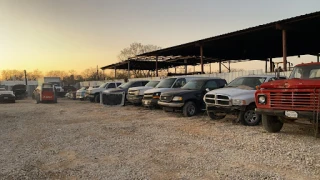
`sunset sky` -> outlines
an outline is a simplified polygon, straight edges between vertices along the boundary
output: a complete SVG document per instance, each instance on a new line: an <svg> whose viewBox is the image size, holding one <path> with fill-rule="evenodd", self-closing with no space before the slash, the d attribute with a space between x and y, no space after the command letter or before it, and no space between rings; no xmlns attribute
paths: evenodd
<svg viewBox="0 0 320 180"><path fill-rule="evenodd" d="M320 6L320 0L271 0L265 1L249 0L141 0L0 0L0 70L7 69L25 69L29 70L38 69L42 71L57 70L68 70L73 69L79 71L92 67L107 65L118 61L117 56L122 49L127 47L134 42L139 42L143 44L153 44L164 48L241 29L295 16L318 11ZM252 69L264 69L264 63L251 63L249 67L247 63L233 64L233 68ZM295 64L303 60L316 60L315 57L302 56L302 58L287 58ZM213 69L217 69L217 64Z"/></svg>

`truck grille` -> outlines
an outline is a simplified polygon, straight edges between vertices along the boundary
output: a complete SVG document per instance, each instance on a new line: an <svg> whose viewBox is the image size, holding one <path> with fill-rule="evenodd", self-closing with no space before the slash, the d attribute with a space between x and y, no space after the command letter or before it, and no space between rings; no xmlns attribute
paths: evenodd
<svg viewBox="0 0 320 180"><path fill-rule="evenodd" d="M160 101L166 102L170 102L171 101L173 97L171 96L160 96Z"/></svg>
<svg viewBox="0 0 320 180"><path fill-rule="evenodd" d="M315 108L319 109L318 105L319 97L319 92L316 93L311 90L308 92L270 92L270 106L273 108L281 109L294 110L307 110L311 111L317 109Z"/></svg>
<svg viewBox="0 0 320 180"><path fill-rule="evenodd" d="M144 94L143 99L152 99L153 97L153 93L148 93L150 94Z"/></svg>
<svg viewBox="0 0 320 180"><path fill-rule="evenodd" d="M122 105L124 104L124 100L125 94L123 93L115 93L113 94L102 94L102 103L105 105Z"/></svg>
<svg viewBox="0 0 320 180"><path fill-rule="evenodd" d="M230 99L229 97L225 95L215 94L208 94L207 96L206 94L205 101L206 103L211 104L219 105L224 106L231 106Z"/></svg>

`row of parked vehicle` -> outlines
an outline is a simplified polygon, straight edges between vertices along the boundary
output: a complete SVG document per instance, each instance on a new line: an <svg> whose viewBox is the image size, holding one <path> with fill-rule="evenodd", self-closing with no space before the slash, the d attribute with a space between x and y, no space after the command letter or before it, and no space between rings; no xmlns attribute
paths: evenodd
<svg viewBox="0 0 320 180"><path fill-rule="evenodd" d="M308 63L297 65L294 69L288 80L285 76L275 75L250 75L236 78L228 84L225 79L214 77L198 77L182 76L150 81L146 80L131 81L126 83L116 82L108 82L96 88L82 88L77 93L77 98L82 99L88 98L92 102L100 103L106 105L125 105L128 103L135 105L141 105L150 108L162 108L164 111L181 112L187 117L193 116L202 111L206 111L209 117L214 120L224 119L227 114L232 114L237 116L236 121L249 126L254 126L262 123L265 129L270 132L278 132L282 129L283 123L288 121L292 122L301 117L309 119L318 131L319 124L320 100L320 87L318 78L320 78L320 63Z"/></svg>
<svg viewBox="0 0 320 180"><path fill-rule="evenodd" d="M106 105L125 105L129 103L136 105L141 105L151 109L156 108L162 108L164 111L181 112L188 117L193 116L202 111L206 111L209 117L214 120L224 119L227 114L232 114L237 116L236 121L249 126L254 126L262 123L265 129L270 132L277 132L281 130L284 122L290 121L294 121L301 117L308 118L318 131L319 123L320 101L320 87L318 78L320 78L320 63L297 64L288 80L285 76L275 75L252 75L239 77L227 84L226 80L216 77L205 77L187 76L171 77L160 80L142 80L130 81L125 83L119 82L107 82L98 87L88 88L83 87L75 93L76 98L81 100L88 99L92 102L100 103ZM54 85L45 83L36 89L36 97L37 103L44 101L50 101L57 102Z"/></svg>
<svg viewBox="0 0 320 180"><path fill-rule="evenodd" d="M86 90L83 88L77 91L77 98L82 100L87 98L92 102L100 103L106 105L124 105L128 103L135 105L141 105L150 108L162 108L164 111L181 112L188 117L193 116L202 111L206 111L211 119L223 119L228 113L237 114L240 122L246 125L253 126L261 123L261 118L255 112L255 101L254 94L257 86L264 82L275 81L275 75L250 75L237 78L228 84L225 79L214 77L192 77L188 76L172 77L160 80L147 81L149 80L131 81L126 83L116 82L107 82L96 88L90 88Z"/></svg>

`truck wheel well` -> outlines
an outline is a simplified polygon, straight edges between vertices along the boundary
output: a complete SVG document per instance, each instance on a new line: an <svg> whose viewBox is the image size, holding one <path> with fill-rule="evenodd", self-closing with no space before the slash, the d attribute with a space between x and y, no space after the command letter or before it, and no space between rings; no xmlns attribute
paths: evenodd
<svg viewBox="0 0 320 180"><path fill-rule="evenodd" d="M256 108L256 106L255 102L251 102L248 106L255 106Z"/></svg>
<svg viewBox="0 0 320 180"><path fill-rule="evenodd" d="M189 99L185 101L184 104L186 104L186 103L191 101L195 103L197 106L198 104L196 100L196 99Z"/></svg>

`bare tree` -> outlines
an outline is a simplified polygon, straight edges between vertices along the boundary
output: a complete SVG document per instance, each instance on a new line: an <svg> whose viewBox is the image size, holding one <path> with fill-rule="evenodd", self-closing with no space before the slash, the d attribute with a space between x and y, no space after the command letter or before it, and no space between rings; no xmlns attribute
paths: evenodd
<svg viewBox="0 0 320 180"><path fill-rule="evenodd" d="M123 61L128 59L129 58L137 56L137 55L152 51L161 49L161 47L154 45L148 44L150 45L144 45L140 43L135 42L131 44L130 45L130 46L121 50L119 55L118 56L119 61Z"/></svg>
<svg viewBox="0 0 320 180"><path fill-rule="evenodd" d="M144 45L140 43L135 42L129 45L131 46L128 47L123 49L118 56L119 61L124 61L130 58L137 56L137 55L152 51L161 49L161 47L154 45L148 44L150 45ZM137 78L140 77L147 77L149 73L146 71L136 70L132 70L133 74L132 75Z"/></svg>

